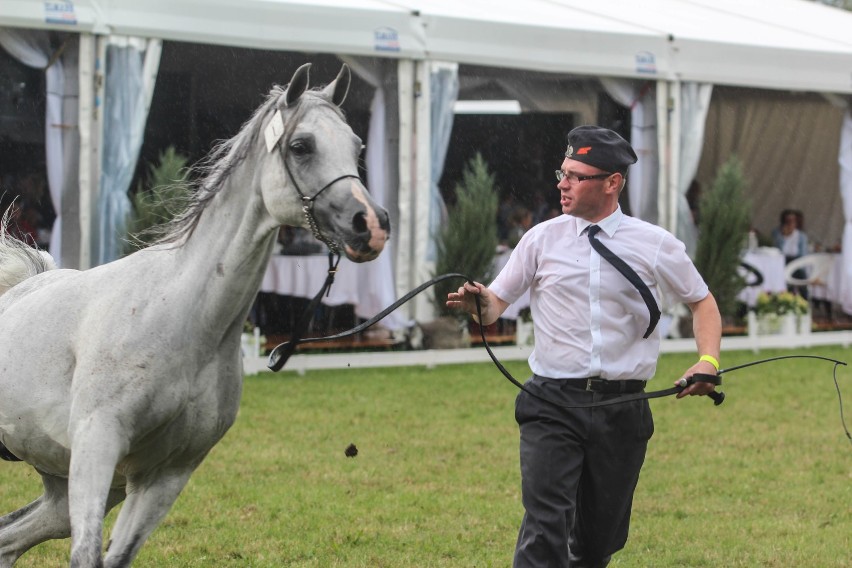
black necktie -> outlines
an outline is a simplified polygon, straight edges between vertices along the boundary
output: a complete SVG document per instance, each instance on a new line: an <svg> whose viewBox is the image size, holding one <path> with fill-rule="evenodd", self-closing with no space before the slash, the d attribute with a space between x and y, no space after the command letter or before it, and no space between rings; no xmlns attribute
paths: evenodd
<svg viewBox="0 0 852 568"><path fill-rule="evenodd" d="M601 229L598 225L590 225L588 228L588 237L591 245L599 255L609 262L615 268L637 289L649 310L650 322L643 338L647 338L652 333L658 322L661 314L660 310L650 290L634 270L619 257L599 241L595 236Z"/></svg>

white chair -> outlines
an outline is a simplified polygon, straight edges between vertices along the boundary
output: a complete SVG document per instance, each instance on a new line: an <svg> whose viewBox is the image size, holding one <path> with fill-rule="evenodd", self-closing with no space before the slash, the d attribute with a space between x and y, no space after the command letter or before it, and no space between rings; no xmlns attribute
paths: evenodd
<svg viewBox="0 0 852 568"><path fill-rule="evenodd" d="M828 280L829 274L833 267L834 263L834 256L829 253L813 253L802 256L788 263L785 268L785 275L786 283L791 286L825 285ZM799 278L792 275L800 269L804 269L806 276L805 278Z"/></svg>
<svg viewBox="0 0 852 568"><path fill-rule="evenodd" d="M815 313L818 311L830 320L833 318L833 306L831 301L826 299L826 290L835 262L834 255L827 253L812 253L793 260L785 266L785 276L787 285L806 289L809 300ZM800 278L793 274L802 269L806 277Z"/></svg>

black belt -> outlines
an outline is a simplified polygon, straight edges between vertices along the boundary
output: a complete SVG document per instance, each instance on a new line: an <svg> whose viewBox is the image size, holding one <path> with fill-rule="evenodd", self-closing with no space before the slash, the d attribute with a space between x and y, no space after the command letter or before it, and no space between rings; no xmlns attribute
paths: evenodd
<svg viewBox="0 0 852 568"><path fill-rule="evenodd" d="M585 379L560 379L567 384L583 390L605 394L629 394L641 392L645 389L647 381L643 380L610 380L598 378L589 378Z"/></svg>

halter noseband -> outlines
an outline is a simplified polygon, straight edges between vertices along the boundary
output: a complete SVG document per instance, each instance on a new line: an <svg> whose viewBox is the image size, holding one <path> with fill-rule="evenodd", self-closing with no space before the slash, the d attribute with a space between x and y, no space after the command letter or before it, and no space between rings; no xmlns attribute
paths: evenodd
<svg viewBox="0 0 852 568"><path fill-rule="evenodd" d="M322 233L313 211L315 201L324 191L337 182L343 179L350 178L361 180L360 176L352 174L345 174L334 179L325 185L312 196L308 196L303 192L291 170L287 158L287 152L282 149L281 151L285 169L294 187L301 198L303 204L302 209L309 227L314 237L327 245L332 254L339 255L339 247ZM269 123L264 130L264 136L268 153L278 147L285 132L283 117L280 109L277 109Z"/></svg>
<svg viewBox="0 0 852 568"><path fill-rule="evenodd" d="M348 178L352 178L360 180L360 176L351 174L342 175L334 179L321 188L312 196L308 196L303 192L291 171L288 163L286 154L284 154L283 159L286 171L294 187L301 198L303 204L302 209L307 223L315 238L326 244L332 253L339 254L339 246L325 236L320 229L313 211L315 200L327 189L340 180Z"/></svg>

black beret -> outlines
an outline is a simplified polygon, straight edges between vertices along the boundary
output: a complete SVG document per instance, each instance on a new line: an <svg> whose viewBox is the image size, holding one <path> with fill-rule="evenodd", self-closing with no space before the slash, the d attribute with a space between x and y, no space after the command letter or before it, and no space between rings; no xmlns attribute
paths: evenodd
<svg viewBox="0 0 852 568"><path fill-rule="evenodd" d="M574 128L568 135L568 145L564 157L590 165L608 172L619 172L624 174L629 166L635 163L638 159L631 145L616 132L602 127L585 125Z"/></svg>

